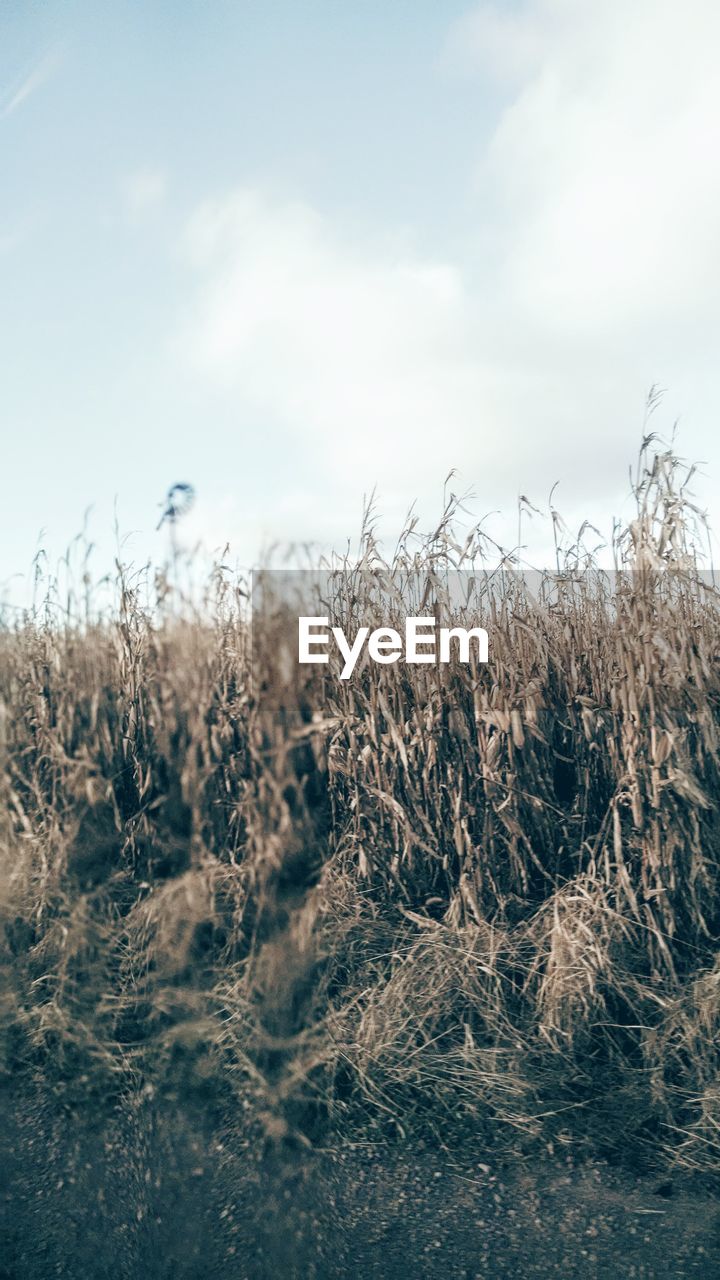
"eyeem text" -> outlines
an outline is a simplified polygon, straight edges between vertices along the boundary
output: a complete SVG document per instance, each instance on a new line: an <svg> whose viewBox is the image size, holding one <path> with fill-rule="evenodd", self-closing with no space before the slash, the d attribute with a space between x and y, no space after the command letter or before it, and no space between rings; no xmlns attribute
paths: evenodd
<svg viewBox="0 0 720 1280"><path fill-rule="evenodd" d="M329 627L329 617L315 616L301 616L298 620L298 656L300 664L327 664L329 660L329 645L332 637L345 663L339 677L345 681L352 675L365 647L370 660L382 664L391 664L403 658L407 664L445 664L450 663L453 641L459 662L468 663L471 659L471 642L476 644L475 656L479 663L488 663L488 634L483 628L438 627L434 617L410 617L406 618L404 638L395 628L383 627L370 631L370 627L360 627L351 645L341 627Z"/></svg>

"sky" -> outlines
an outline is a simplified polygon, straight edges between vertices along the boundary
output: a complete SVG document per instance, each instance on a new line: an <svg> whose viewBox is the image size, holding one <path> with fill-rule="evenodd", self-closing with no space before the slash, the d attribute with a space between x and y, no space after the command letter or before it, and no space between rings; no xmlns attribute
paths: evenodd
<svg viewBox="0 0 720 1280"><path fill-rule="evenodd" d="M164 493L176 482L192 483L198 499L181 526L182 538L251 565L272 540L343 546L359 529L364 497L375 488L381 527L390 535L413 500L428 526L441 510L446 474L477 516L496 511L488 527L504 538L515 525L519 493L546 511L549 490L571 529L587 517L603 530L630 511L628 472L642 438L645 397L653 383L667 389L651 423L689 459L703 463L695 492L719 528L720 289L720 8L711 0L364 0L359 3L203 0L105 2L0 0L0 407L1 475L0 599L22 599L39 546L55 561L87 521L99 570L111 561L120 530L123 557L136 563L166 554L166 530L156 531ZM546 554L550 518L536 515L524 530L530 553Z"/></svg>

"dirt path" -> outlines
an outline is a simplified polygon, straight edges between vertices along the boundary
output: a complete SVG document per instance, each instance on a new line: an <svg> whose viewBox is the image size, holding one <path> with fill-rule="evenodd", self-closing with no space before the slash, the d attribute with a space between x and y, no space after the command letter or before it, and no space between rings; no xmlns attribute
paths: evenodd
<svg viewBox="0 0 720 1280"><path fill-rule="evenodd" d="M658 1277L720 1277L720 1204L664 1185L663 1189L599 1165L576 1170L550 1163L531 1173L503 1171L468 1149L452 1158L428 1149L358 1147L307 1154L258 1156L239 1132L212 1125L202 1112L131 1104L103 1116L96 1102L71 1110L45 1095L5 1095L0 1096L3 1182L0 1203L0 1280L48 1280L52 1277L124 1280L274 1280L355 1276L400 1280L410 1277L441 1277L445 1280L522 1280L526 1277Z"/></svg>

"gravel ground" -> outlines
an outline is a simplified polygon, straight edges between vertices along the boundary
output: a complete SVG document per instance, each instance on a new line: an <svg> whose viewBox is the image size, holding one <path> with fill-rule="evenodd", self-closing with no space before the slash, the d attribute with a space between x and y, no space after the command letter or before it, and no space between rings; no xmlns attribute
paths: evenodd
<svg viewBox="0 0 720 1280"><path fill-rule="evenodd" d="M522 1280L526 1277L705 1277L720 1277L720 1204L671 1184L645 1180L599 1165L575 1168L549 1162L533 1170L508 1170L468 1148L454 1154L410 1146L355 1146L320 1151L261 1154L237 1131L215 1124L200 1109L150 1103L122 1106L108 1114L94 1101L72 1109L46 1094L11 1094L1 1095L0 1280L49 1280L53 1276L85 1280L209 1280L271 1280L346 1277L442 1277L448 1280Z"/></svg>

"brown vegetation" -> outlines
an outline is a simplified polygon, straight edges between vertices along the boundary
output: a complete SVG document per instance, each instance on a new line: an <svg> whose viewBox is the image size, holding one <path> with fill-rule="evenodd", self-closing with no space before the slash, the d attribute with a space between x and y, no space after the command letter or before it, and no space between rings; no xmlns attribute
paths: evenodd
<svg viewBox="0 0 720 1280"><path fill-rule="evenodd" d="M220 568L201 609L169 608L165 583L150 610L126 570L119 569L117 610L110 619L40 610L0 634L0 754L2 890L2 1068L9 1079L25 1071L82 1090L192 1090L261 1118L268 1138L313 1136L327 1126L378 1133L478 1131L508 1147L560 1142L606 1153L630 1150L695 1170L717 1171L720 1161L719 641L720 616L714 591L697 569L678 461L644 449L636 483L637 515L615 538L616 575L597 575L576 546L533 596L508 560L495 576L488 667L367 667L344 685L314 667L300 685L283 679L273 632L263 634L263 661L252 668L243 596ZM343 566L354 590L424 580L441 606L444 574L481 565L487 547L480 529L456 544L451 502L437 531L414 547L412 526L387 565L367 525L360 558Z"/></svg>

